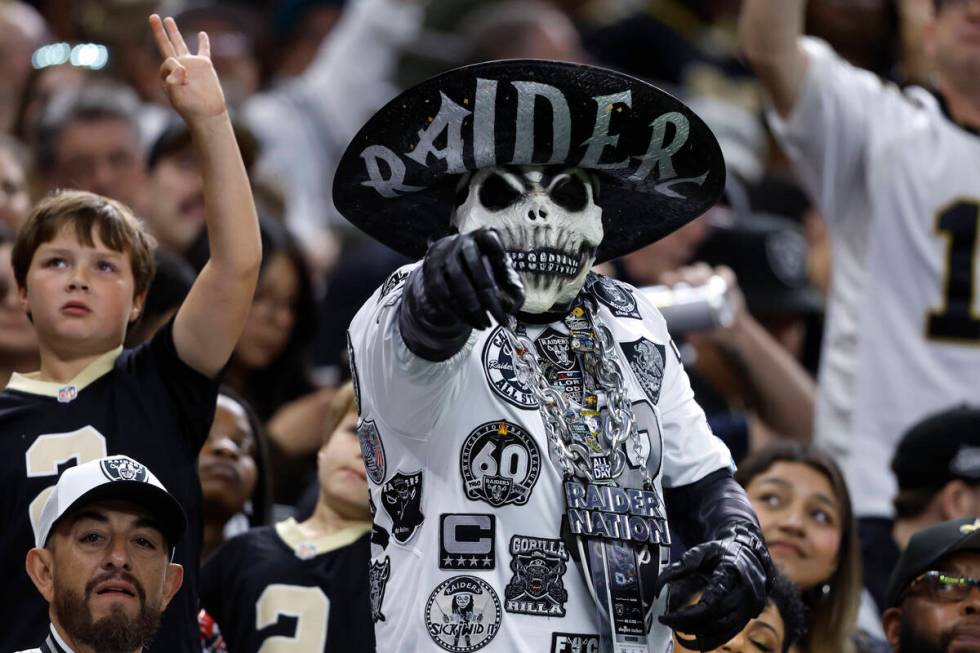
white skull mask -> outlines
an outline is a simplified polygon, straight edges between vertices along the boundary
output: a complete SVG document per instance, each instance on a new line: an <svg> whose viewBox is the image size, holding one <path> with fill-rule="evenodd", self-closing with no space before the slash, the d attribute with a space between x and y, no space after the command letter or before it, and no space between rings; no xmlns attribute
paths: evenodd
<svg viewBox="0 0 980 653"><path fill-rule="evenodd" d="M578 294L595 259L596 251L603 237L602 210L595 202L595 191L598 182L584 169L535 166L482 169L461 181L458 204L452 222L460 234L491 226L497 231L525 287L526 300L521 310L530 313L541 313L554 306L568 303Z"/></svg>

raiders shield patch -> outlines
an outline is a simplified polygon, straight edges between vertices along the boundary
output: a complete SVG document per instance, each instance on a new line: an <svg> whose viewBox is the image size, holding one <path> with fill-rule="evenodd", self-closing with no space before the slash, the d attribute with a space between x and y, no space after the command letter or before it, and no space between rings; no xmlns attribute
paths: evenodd
<svg viewBox="0 0 980 653"><path fill-rule="evenodd" d="M400 269L390 275L381 286L379 297L379 302L383 299L395 289L399 287L405 280L408 277L409 271Z"/></svg>
<svg viewBox="0 0 980 653"><path fill-rule="evenodd" d="M482 570L493 569L495 565L495 516L490 514L442 514L440 518L440 535L439 568L445 570L460 570L467 569Z"/></svg>
<svg viewBox="0 0 980 653"><path fill-rule="evenodd" d="M535 346L540 356L547 360L555 369L568 371L576 367L576 362L569 345L569 336L549 327L535 340Z"/></svg>
<svg viewBox="0 0 980 653"><path fill-rule="evenodd" d="M369 568L369 590L373 623L386 620L382 612L383 601L387 583L390 576L390 559L387 555L382 563L371 560Z"/></svg>
<svg viewBox="0 0 980 653"><path fill-rule="evenodd" d="M102 460L100 464L103 473L110 481L130 481L147 482L148 474L146 467L134 460L125 456L112 456Z"/></svg>
<svg viewBox="0 0 980 653"><path fill-rule="evenodd" d="M640 385L649 399L654 404L658 403L664 372L666 346L656 344L644 338L635 341L619 343L623 352Z"/></svg>
<svg viewBox="0 0 980 653"><path fill-rule="evenodd" d="M424 516L421 511L421 503L423 487L423 476L421 470L415 473L407 474L396 472L387 483L382 486L382 499L383 507L392 521L391 534L398 543L403 544L407 543L417 532L424 520Z"/></svg>
<svg viewBox="0 0 980 653"><path fill-rule="evenodd" d="M642 319L638 309L636 300L632 292L623 284L611 278L596 274L590 275L591 285L589 289L596 298L608 307L615 316L636 319Z"/></svg>
<svg viewBox="0 0 980 653"><path fill-rule="evenodd" d="M521 381L517 376L514 364L514 353L501 327L497 327L490 335L485 343L482 356L484 369L487 380L494 393L509 403L523 409L533 409L537 407L537 402L528 386Z"/></svg>
<svg viewBox="0 0 980 653"><path fill-rule="evenodd" d="M510 566L513 576L505 589L505 610L512 613L551 617L564 617L568 594L563 585L563 576L567 568L568 555L563 541L515 535L510 540L511 561Z"/></svg>
<svg viewBox="0 0 980 653"><path fill-rule="evenodd" d="M444 581L433 590L425 606L424 616L428 632L432 640L442 649L456 653L462 653L479 650L491 642L499 630L502 614L500 602L492 587L480 578L469 576L455 576Z"/></svg>
<svg viewBox="0 0 980 653"><path fill-rule="evenodd" d="M469 434L463 444L460 456L460 466L465 495L471 500L484 502L496 507L508 504L522 505L526 504L540 471L540 453L534 440L521 426L505 421L495 421L482 424Z"/></svg>
<svg viewBox="0 0 980 653"><path fill-rule="evenodd" d="M383 482L386 471L386 461L384 449L380 434L374 421L370 420L361 420L357 427L357 433L363 459L368 477L374 484L379 485Z"/></svg>
<svg viewBox="0 0 980 653"><path fill-rule="evenodd" d="M594 634L582 634L553 632L550 653L599 653L599 636Z"/></svg>

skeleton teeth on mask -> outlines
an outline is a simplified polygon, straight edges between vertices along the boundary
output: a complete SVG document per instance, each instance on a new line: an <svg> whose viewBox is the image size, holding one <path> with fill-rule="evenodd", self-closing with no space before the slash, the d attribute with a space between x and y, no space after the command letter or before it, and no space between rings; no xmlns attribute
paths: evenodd
<svg viewBox="0 0 980 653"><path fill-rule="evenodd" d="M594 192L598 182L584 169L551 166L484 168L462 179L459 194L462 199L453 216L453 224L461 234L483 227L495 228L525 286L526 300L521 310L532 313L544 312L553 306L567 304L578 294L595 260L595 254L603 236L601 208L595 203Z"/></svg>

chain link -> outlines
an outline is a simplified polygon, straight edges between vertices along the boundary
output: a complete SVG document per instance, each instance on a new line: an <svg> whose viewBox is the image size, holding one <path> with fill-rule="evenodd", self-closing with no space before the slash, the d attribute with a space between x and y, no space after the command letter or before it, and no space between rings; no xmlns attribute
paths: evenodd
<svg viewBox="0 0 980 653"><path fill-rule="evenodd" d="M574 436L572 425L585 409L580 403L568 397L562 389L551 385L543 371L540 360L530 339L516 333L516 318L510 317L507 324L501 328L514 353L514 368L519 380L527 386L537 401L548 440L558 456L565 474L593 480L590 448ZM582 356L586 372L594 377L606 395L606 408L601 427L602 454L607 456L612 469L611 478L616 479L625 471L626 457L621 447L626 440L639 461L642 452L631 402L625 387L625 378L617 353L616 345L610 330L596 320L594 309L589 302L584 302L584 309L595 336L596 351L586 353ZM652 485L648 470L644 467L644 483Z"/></svg>

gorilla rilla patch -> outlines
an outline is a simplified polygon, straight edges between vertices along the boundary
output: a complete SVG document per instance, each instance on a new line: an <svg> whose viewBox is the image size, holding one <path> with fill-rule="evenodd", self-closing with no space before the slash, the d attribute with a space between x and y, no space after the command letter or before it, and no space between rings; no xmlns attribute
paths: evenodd
<svg viewBox="0 0 980 653"><path fill-rule="evenodd" d="M496 507L508 504L523 505L527 503L540 471L540 453L533 439L521 426L501 420L482 424L469 434L464 441L460 455L460 467L465 495L471 500L484 502Z"/></svg>
<svg viewBox="0 0 980 653"><path fill-rule="evenodd" d="M562 541L540 538L515 535L510 540L511 561L510 568L515 573L505 589L505 610L512 613L552 617L564 617L568 594L563 585L563 576L567 568L568 554Z"/></svg>
<svg viewBox="0 0 980 653"><path fill-rule="evenodd" d="M480 578L469 576L455 576L444 581L433 590L426 604L423 616L431 639L442 649L455 653L462 653L479 650L489 644L499 630L502 614L500 602L492 587Z"/></svg>
<svg viewBox="0 0 980 653"><path fill-rule="evenodd" d="M420 510L423 487L423 476L421 470L415 473L407 474L396 472L389 481L382 486L382 501L383 507L392 521L391 534L398 543L403 544L407 543L417 532L424 520L424 516Z"/></svg>
<svg viewBox="0 0 980 653"><path fill-rule="evenodd" d="M500 326L491 332L484 346L482 357L484 370L488 383L495 394L509 403L523 409L533 409L537 408L537 402L528 386L517 377L514 361L514 353Z"/></svg>
<svg viewBox="0 0 980 653"><path fill-rule="evenodd" d="M390 576L390 558L385 556L384 561L375 562L373 559L370 563L369 572L369 587L372 616L373 623L387 620L381 611L387 583Z"/></svg>

